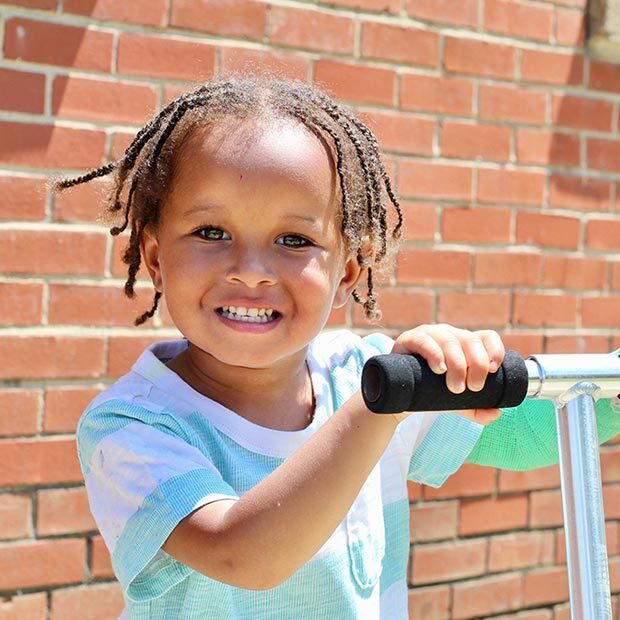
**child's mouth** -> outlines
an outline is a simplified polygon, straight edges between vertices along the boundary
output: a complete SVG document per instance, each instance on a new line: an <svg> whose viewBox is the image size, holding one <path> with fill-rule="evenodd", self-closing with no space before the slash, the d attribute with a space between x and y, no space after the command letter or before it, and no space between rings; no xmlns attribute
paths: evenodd
<svg viewBox="0 0 620 620"><path fill-rule="evenodd" d="M217 312L224 317L231 320L236 321L252 323L269 323L277 319L280 315L280 313L270 308L253 308L229 306L224 306L217 309Z"/></svg>

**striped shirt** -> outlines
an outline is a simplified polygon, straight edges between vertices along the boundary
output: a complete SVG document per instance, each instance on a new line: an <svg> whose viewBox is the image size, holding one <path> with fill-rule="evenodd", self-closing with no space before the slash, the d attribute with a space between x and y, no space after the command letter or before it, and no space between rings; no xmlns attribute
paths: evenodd
<svg viewBox="0 0 620 620"><path fill-rule="evenodd" d="M394 341L379 333L363 338L345 330L322 333L309 346L307 357L316 404L314 417L307 429L285 432L258 426L196 391L164 364L187 347L187 340L159 342L146 349L127 374L95 398L81 417L77 431L78 453L92 512L111 555L114 571L123 589L126 607L122 617L134 620L217 619L329 620L378 619L395 620L408 618L406 572L409 550L409 511L407 479L437 487L463 463L476 444L484 427L453 414L415 414L403 421L342 522L318 552L292 576L277 587L264 591L245 590L219 582L187 567L160 548L180 520L199 507L222 498L239 498L293 454L359 388L363 363L373 355L390 352Z"/></svg>

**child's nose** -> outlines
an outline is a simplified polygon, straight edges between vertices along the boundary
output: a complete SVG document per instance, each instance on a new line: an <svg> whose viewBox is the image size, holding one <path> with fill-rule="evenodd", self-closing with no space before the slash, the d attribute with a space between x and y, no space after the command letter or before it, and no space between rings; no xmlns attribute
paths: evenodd
<svg viewBox="0 0 620 620"><path fill-rule="evenodd" d="M255 287L261 284L271 284L275 283L276 278L274 270L264 252L255 248L239 248L234 253L231 262L227 271L226 280L232 283L242 283L249 287Z"/></svg>

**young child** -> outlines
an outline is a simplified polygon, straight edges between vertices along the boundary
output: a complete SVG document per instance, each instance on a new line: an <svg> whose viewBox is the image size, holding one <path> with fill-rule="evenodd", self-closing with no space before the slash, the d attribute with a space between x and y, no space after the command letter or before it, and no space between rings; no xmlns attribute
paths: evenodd
<svg viewBox="0 0 620 620"><path fill-rule="evenodd" d="M314 88L292 81L240 77L211 81L174 101L140 131L122 159L78 178L58 181L58 190L113 172L117 177L108 213L124 215L122 224L111 229L116 235L130 225L131 235L124 259L130 269L125 291L131 297L142 256L156 290L153 307L135 321L138 325L153 315L162 294L183 340L156 343L143 352L130 372L91 402L77 428L78 453L93 514L104 538L125 597L124 619L401 619L407 617L406 569L409 552L409 510L406 479L437 487L465 461L514 469L543 466L557 461L554 412L550 403L532 401L499 415L499 410L388 415L373 415L365 407L359 391L361 368L370 356L391 351L422 354L453 391L478 390L503 359L504 349L497 332L471 332L446 325L424 325L403 333L395 341L377 333L363 339L345 330L320 333L332 308L343 306L365 279L365 316L378 316L372 271L389 261L403 219L372 133L352 112ZM601 442L620 432L620 416L608 400L597 403ZM398 222L390 233L386 203L393 204Z"/></svg>

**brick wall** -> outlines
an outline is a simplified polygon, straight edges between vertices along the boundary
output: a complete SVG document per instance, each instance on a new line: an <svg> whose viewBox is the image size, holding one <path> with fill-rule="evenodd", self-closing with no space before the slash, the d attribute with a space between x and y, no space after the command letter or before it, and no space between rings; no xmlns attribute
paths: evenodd
<svg viewBox="0 0 620 620"><path fill-rule="evenodd" d="M48 174L79 171L118 157L140 126L188 83L240 69L267 67L320 85L355 106L378 135L405 209L408 233L392 283L381 292L385 329L391 332L422 322L445 321L472 328L491 327L501 331L508 345L522 352L598 352L620 347L620 221L618 215L620 67L589 59L583 48L585 0L332 0L328 3L173 0L0 0L0 458L0 620L113 618L122 604L107 553L90 515L75 454L73 434L81 409L97 392L127 370L139 352L153 340L177 335L165 311L152 324L134 329L131 320L149 306L152 291L146 279L139 281L137 302L124 299L120 245L96 221L104 183L94 183L53 198L45 188ZM412 557L410 610L416 620L482 618L557 620L569 618L558 472L556 467L519 474L466 465L439 490L411 486ZM602 448L608 544L615 616L620 619L620 442ZM367 329L358 308L350 307L333 315L331 324Z"/></svg>

